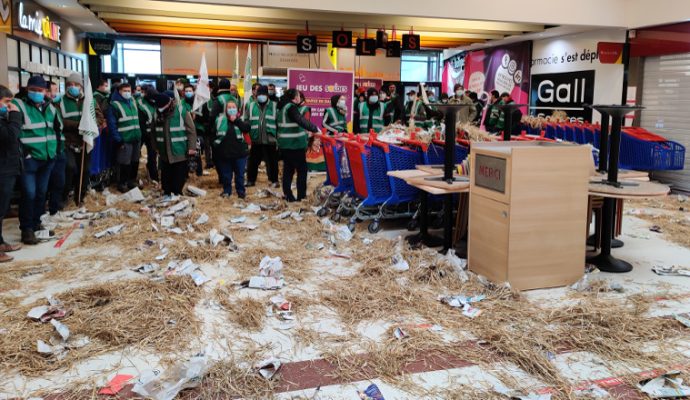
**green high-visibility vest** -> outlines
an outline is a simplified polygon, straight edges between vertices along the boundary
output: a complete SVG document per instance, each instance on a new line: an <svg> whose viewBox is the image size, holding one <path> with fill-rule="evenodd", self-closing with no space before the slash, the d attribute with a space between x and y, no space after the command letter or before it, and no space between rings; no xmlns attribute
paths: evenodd
<svg viewBox="0 0 690 400"><path fill-rule="evenodd" d="M337 133L346 132L346 127L347 123L345 115L335 108L331 107L325 110L322 124L329 132L329 134ZM334 129L337 132L333 132Z"/></svg>
<svg viewBox="0 0 690 400"><path fill-rule="evenodd" d="M149 125L153 123L155 117L155 113L156 111L153 105L152 105L147 101L145 101L143 97L141 97L136 100L138 108L142 110L146 115L147 119L145 122L146 125Z"/></svg>
<svg viewBox="0 0 690 400"><path fill-rule="evenodd" d="M216 99L222 106L222 110L224 114L228 102L233 101L238 107L238 109L241 109L241 103L239 99L238 99L229 92L225 92L218 94L218 95Z"/></svg>
<svg viewBox="0 0 690 400"><path fill-rule="evenodd" d="M58 139L54 130L54 122L56 118L57 111L53 105L49 104L43 111L37 107L32 103L27 103L20 99L16 98L12 101L19 109L23 117L23 122L21 127L20 140L23 146L25 156L30 156L35 159L43 161L55 158L58 147Z"/></svg>
<svg viewBox="0 0 690 400"><path fill-rule="evenodd" d="M406 116L405 126L409 121L412 116L413 112L415 116L421 116L423 113L423 106L421 100L415 100L413 104L410 108L410 114ZM428 126L427 121L421 120L416 120L415 118L414 122L415 126L424 128L424 127Z"/></svg>
<svg viewBox="0 0 690 400"><path fill-rule="evenodd" d="M68 96L63 96L59 103L60 117L64 120L77 121L81 121L82 109L79 105L79 100Z"/></svg>
<svg viewBox="0 0 690 400"><path fill-rule="evenodd" d="M308 136L306 131L295 122L289 119L288 112L292 107L296 107L295 103L288 103L279 111L278 126L278 148L283 149L306 149L308 142Z"/></svg>
<svg viewBox="0 0 690 400"><path fill-rule="evenodd" d="M373 110L372 125L372 129L377 133L383 129L384 125L384 121L385 105L382 103L378 103L377 109ZM360 133L369 133L368 130L369 113L370 111L368 102L363 102L359 104L359 115Z"/></svg>
<svg viewBox="0 0 690 400"><path fill-rule="evenodd" d="M117 100L119 101L112 101L111 106L117 120L117 129L124 143L131 143L141 140L141 131L139 121L138 110L135 101L132 100L128 103Z"/></svg>
<svg viewBox="0 0 690 400"><path fill-rule="evenodd" d="M169 123L170 141L172 155L176 157L186 155L188 148L188 140L185 127L185 121L184 121L186 113L183 107L179 105L175 106L173 114L171 118L166 118L164 122ZM156 126L156 142L159 153L163 154L167 151L163 126Z"/></svg>
<svg viewBox="0 0 690 400"><path fill-rule="evenodd" d="M249 121L251 126L250 135L252 141L259 141L260 139L261 116L262 110L258 102L251 102L249 105L249 111L244 117L244 119ZM264 111L264 117L266 132L269 136L275 137L278 129L277 124L277 103L269 100L265 106Z"/></svg>
<svg viewBox="0 0 690 400"><path fill-rule="evenodd" d="M228 120L226 115L219 115L216 121L217 136L215 140L214 139L214 144L219 145L223 140L226 135L228 128ZM237 141L244 145L245 151L247 147L246 141L245 143L244 137L240 130L235 126L234 129Z"/></svg>

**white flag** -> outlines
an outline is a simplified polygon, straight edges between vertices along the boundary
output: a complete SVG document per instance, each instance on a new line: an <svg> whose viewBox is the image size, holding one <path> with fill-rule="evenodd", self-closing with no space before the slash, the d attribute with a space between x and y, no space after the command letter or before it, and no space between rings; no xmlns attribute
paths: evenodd
<svg viewBox="0 0 690 400"><path fill-rule="evenodd" d="M192 109L193 112L200 108L210 100L210 95L209 80L207 66L205 57L205 53L203 53L199 72L199 80L196 88L195 93L194 101Z"/></svg>
<svg viewBox="0 0 690 400"><path fill-rule="evenodd" d="M232 83L236 85L238 84L239 74L239 47L240 46L236 45L235 58L235 64L232 76Z"/></svg>
<svg viewBox="0 0 690 400"><path fill-rule="evenodd" d="M243 85L244 93L244 104L248 104L252 94L251 90L252 80L252 69L251 48L251 44L249 44L246 61L244 75L244 81Z"/></svg>
<svg viewBox="0 0 690 400"><path fill-rule="evenodd" d="M99 135L99 130L96 118L95 106L90 79L87 76L86 80L86 84L84 88L84 99L82 113L78 129L80 134L86 144L86 152L91 152L94 146L94 141Z"/></svg>

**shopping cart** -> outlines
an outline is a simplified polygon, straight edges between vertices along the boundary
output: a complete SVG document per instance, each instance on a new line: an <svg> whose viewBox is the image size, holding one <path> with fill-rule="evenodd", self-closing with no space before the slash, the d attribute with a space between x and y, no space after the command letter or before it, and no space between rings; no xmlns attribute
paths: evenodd
<svg viewBox="0 0 690 400"><path fill-rule="evenodd" d="M355 137L351 134L343 134L336 136L328 136L326 133L318 135L321 142L321 146L326 165L327 178L323 185L317 189L317 197L320 205L316 215L323 217L327 215L332 210L336 210L339 208L344 196L351 192L353 188L353 182L345 149L344 142ZM336 220L340 219L340 213L334 214Z"/></svg>

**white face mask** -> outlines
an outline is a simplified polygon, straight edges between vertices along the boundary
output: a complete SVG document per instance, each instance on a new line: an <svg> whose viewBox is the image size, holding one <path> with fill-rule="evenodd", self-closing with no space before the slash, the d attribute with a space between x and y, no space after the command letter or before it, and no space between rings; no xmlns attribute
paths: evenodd
<svg viewBox="0 0 690 400"><path fill-rule="evenodd" d="M346 108L346 104L345 100L339 100L337 104L337 108L338 107L342 109L345 109Z"/></svg>
<svg viewBox="0 0 690 400"><path fill-rule="evenodd" d="M464 97L464 91L460 90L459 90L455 92L455 95L458 97Z"/></svg>

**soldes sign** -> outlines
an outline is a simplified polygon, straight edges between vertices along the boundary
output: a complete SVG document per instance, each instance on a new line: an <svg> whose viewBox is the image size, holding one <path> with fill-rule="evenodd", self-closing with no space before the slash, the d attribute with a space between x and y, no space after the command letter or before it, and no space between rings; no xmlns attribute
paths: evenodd
<svg viewBox="0 0 690 400"><path fill-rule="evenodd" d="M531 98L530 102L533 109L538 114L551 115L554 110L563 110L570 117L580 118L591 121L592 110L584 107L584 104L592 104L594 97L594 88L595 70L591 70L560 73L531 75Z"/></svg>

